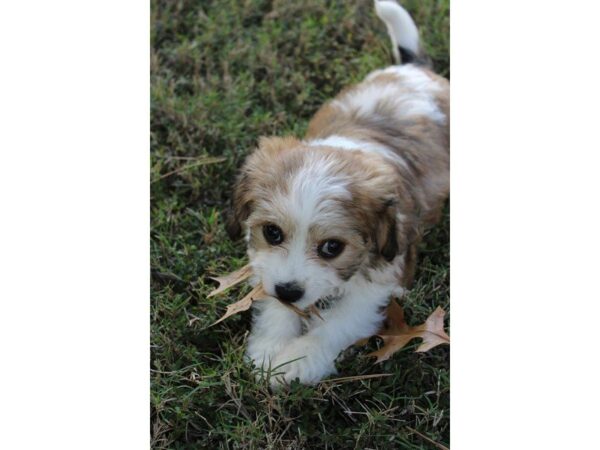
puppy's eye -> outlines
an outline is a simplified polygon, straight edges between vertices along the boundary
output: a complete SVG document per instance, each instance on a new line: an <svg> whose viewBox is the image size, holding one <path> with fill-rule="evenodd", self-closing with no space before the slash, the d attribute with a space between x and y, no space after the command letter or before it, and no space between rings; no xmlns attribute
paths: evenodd
<svg viewBox="0 0 600 450"><path fill-rule="evenodd" d="M284 239L283 233L281 229L277 226L272 224L268 224L263 226L263 234L268 243L272 245L278 245L282 243Z"/></svg>
<svg viewBox="0 0 600 450"><path fill-rule="evenodd" d="M318 248L318 253L322 258L329 259L334 258L339 255L343 251L345 247L344 243L338 240L334 239L330 239L321 243Z"/></svg>

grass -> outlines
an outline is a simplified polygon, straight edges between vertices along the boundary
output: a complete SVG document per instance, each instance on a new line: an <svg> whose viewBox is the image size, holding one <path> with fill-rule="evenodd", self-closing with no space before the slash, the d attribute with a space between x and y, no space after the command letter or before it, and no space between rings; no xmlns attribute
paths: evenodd
<svg viewBox="0 0 600 450"><path fill-rule="evenodd" d="M243 242L230 242L224 230L224 218L235 172L261 135L302 135L312 114L325 101L347 85L392 61L384 26L373 14L371 1L198 0L152 1L151 36L151 253L152 275L151 320L151 436L153 448L261 448L367 448L436 449L428 439L449 446L449 348L442 346L424 354L413 353L418 341L378 366L364 356L369 349L350 348L338 364L339 377L386 373L390 376L358 380L326 381L314 387L293 384L289 393L272 394L263 383L255 383L251 370L242 360L250 322L249 311L211 328L207 327L248 287L235 290L228 295L207 301L206 294L214 287L206 276L226 273L246 263ZM439 305L449 312L449 225L447 212L441 224L428 233L422 245L417 281L404 303L409 324L421 323ZM449 77L448 44L449 0L412 0L404 2L421 27L424 42L437 71ZM369 345L371 350L378 344L375 337Z"/></svg>

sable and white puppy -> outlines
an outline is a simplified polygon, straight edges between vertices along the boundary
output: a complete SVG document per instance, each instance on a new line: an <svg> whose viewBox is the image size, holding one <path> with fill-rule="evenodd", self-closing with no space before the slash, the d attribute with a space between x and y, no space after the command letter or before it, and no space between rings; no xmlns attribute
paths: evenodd
<svg viewBox="0 0 600 450"><path fill-rule="evenodd" d="M279 298L255 302L254 324L248 341L247 356L258 368L273 369L272 385L298 378L303 383L314 383L335 372L334 361L341 351L358 340L376 333L383 321L385 308L392 294L399 295L411 281L420 229L436 222L449 192L449 82L428 69L420 46L417 28L408 13L393 0L375 0L376 13L386 24L399 65L372 72L359 84L346 89L316 113L303 140L292 137L261 137L258 148L246 159L234 191L232 216L229 225L230 235L245 235L255 284L261 281L267 294ZM280 302L289 302L302 309L317 304L322 318L302 319Z"/></svg>

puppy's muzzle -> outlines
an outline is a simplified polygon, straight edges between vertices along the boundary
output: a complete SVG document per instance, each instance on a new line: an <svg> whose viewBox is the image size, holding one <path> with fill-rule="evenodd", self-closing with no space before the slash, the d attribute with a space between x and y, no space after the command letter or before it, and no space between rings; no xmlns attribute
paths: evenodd
<svg viewBox="0 0 600 450"><path fill-rule="evenodd" d="M275 287L276 294L279 299L280 300L287 303L292 303L297 301L302 298L304 294L304 290L295 282L279 284L278 283Z"/></svg>

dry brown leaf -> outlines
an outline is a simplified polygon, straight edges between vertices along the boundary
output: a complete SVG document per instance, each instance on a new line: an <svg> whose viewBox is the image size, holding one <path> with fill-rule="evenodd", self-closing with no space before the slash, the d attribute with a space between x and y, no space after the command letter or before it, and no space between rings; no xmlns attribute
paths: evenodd
<svg viewBox="0 0 600 450"><path fill-rule="evenodd" d="M209 293L207 297L210 298L217 295L249 278L252 273L250 265L245 265L240 269L227 275L220 277L209 277L219 283L219 287Z"/></svg>
<svg viewBox="0 0 600 450"><path fill-rule="evenodd" d="M261 283L255 287L243 298L237 302L232 304L228 305L225 313L222 317L209 326L213 326L217 324L231 316L240 312L248 310L252 306L253 301L260 300L267 297L266 293L263 289Z"/></svg>
<svg viewBox="0 0 600 450"><path fill-rule="evenodd" d="M440 344L450 344L450 339L443 327L443 321L445 313L443 309L439 307L429 316L425 323L411 328L405 321L403 308L393 298L388 307L387 312L388 319L385 329L381 330L378 334L384 341L384 345L378 350L368 355L377 357L376 362L381 362L386 360L393 354L404 347L414 338L422 338L423 342L416 350L416 352L425 352Z"/></svg>

